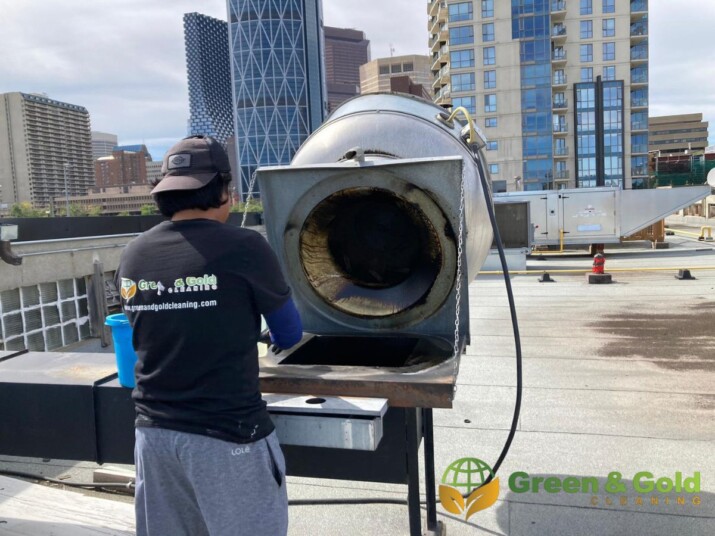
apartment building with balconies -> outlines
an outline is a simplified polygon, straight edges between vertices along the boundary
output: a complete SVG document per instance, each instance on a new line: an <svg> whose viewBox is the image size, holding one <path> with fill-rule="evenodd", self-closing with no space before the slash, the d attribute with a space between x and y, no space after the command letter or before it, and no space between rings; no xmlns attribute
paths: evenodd
<svg viewBox="0 0 715 536"><path fill-rule="evenodd" d="M30 202L37 207L49 206L53 198L62 195L67 191L70 195L82 195L94 184L90 120L88 111L84 107L54 100L44 95L13 92L0 95L0 204L7 205L22 202Z"/></svg>
<svg viewBox="0 0 715 536"><path fill-rule="evenodd" d="M464 107L472 113L488 139L487 155L491 177L498 189L520 189L533 190L572 187L616 186L624 188L645 187L647 175L648 128L648 0L514 0L507 2L492 0L443 0L429 2L427 7L433 79L433 98L437 104Z"/></svg>

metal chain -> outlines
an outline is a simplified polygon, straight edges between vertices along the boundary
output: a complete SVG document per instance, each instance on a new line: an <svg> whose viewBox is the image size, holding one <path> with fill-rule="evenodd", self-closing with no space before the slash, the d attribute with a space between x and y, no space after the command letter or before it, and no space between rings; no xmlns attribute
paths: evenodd
<svg viewBox="0 0 715 536"><path fill-rule="evenodd" d="M251 179L249 183L249 187L245 202L243 216L241 224L241 228L244 228L247 220L248 209L250 200L252 199L253 191L255 183L257 176L257 170L255 170L252 175Z"/></svg>
<svg viewBox="0 0 715 536"><path fill-rule="evenodd" d="M461 297L462 275L462 264L464 224L465 192L465 182L466 162L463 162L462 172L460 184L460 195L459 218L457 257L457 267L455 291L456 302L455 309L455 320L454 343L453 350L455 358L459 356L460 348L460 317ZM455 359L455 368L458 361Z"/></svg>

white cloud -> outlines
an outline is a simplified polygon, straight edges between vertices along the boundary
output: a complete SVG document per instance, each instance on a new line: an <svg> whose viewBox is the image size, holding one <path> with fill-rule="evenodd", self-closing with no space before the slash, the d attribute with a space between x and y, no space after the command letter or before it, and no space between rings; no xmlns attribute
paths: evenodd
<svg viewBox="0 0 715 536"><path fill-rule="evenodd" d="M690 113L704 113L704 119L710 122L710 144L715 144L715 64L711 63L712 40L711 27L715 17L715 3L710 0L688 0L675 3L664 0L651 0L649 7L649 66L650 116Z"/></svg>
<svg viewBox="0 0 715 536"><path fill-rule="evenodd" d="M90 111L93 129L117 134L123 143L144 141L149 145L155 157L159 157L170 143L185 134L188 115L188 101L182 17L184 13L195 11L226 20L226 0L205 0L201 2L185 0L121 0L52 0L1 0L0 35L5 46L0 64L0 92L17 91L46 93L52 98L85 106ZM324 20L326 25L357 28L366 31L372 42L373 57L388 55L391 42L397 54L426 53L426 7L411 0L384 1L326 0L324 4Z"/></svg>
<svg viewBox="0 0 715 536"><path fill-rule="evenodd" d="M351 28L364 31L371 43L371 54L373 59L390 56L390 47L394 48L394 55L421 54L428 54L428 27L427 2L412 0L324 0L322 5L325 25L343 28Z"/></svg>
<svg viewBox="0 0 715 536"><path fill-rule="evenodd" d="M0 0L0 34L2 41L0 68L0 91L46 92L50 97L87 107L91 115L93 129L118 134L121 142L147 142L156 158L174 141L185 134L188 115L188 102L182 17L184 13L196 11L222 19L226 18L226 0L154 0L150 2L143 0ZM715 20L715 3L708 0L691 0L675 3L664 0L650 0L650 92L651 114L701 112L715 124L714 64L709 63L711 21ZM392 45L395 55L427 52L427 10L425 1L405 0L323 0L324 23L330 26L355 28L367 32L373 58L388 56Z"/></svg>
<svg viewBox="0 0 715 536"><path fill-rule="evenodd" d="M185 0L160 1L125 0L118 2L110 0L68 0L48 2L37 0L24 0L20 2L2 1L3 15L0 19L0 31L6 50L0 63L0 92L15 91L46 93L52 98L84 106L90 111L93 130L117 133L122 143L147 141L157 158L167 145L166 139L176 140L185 134L188 114L188 102L182 17L184 13L199 10L205 14L225 19L226 5L224 0L206 0L199 4Z"/></svg>

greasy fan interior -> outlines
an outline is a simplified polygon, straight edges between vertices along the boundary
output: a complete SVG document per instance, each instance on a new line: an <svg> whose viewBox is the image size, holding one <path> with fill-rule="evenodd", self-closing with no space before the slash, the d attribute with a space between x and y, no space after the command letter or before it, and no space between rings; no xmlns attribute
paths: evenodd
<svg viewBox="0 0 715 536"><path fill-rule="evenodd" d="M385 317L400 313L422 302L430 290L442 266L442 254L439 239L432 224L418 205L410 202L389 190L362 187L342 190L325 198L311 211L302 228L300 236L300 259L307 279L317 294L333 307L353 316L367 318Z"/></svg>

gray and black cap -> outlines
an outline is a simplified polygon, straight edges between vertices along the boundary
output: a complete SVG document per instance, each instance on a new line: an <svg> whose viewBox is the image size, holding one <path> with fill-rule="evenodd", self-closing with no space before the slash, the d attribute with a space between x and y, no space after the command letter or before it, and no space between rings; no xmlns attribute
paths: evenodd
<svg viewBox="0 0 715 536"><path fill-rule="evenodd" d="M230 165L228 156L222 145L212 137L198 135L184 138L169 149L163 159L162 172L163 177L160 181L152 190L152 194L169 191L198 189L206 185L220 173L230 173Z"/></svg>

